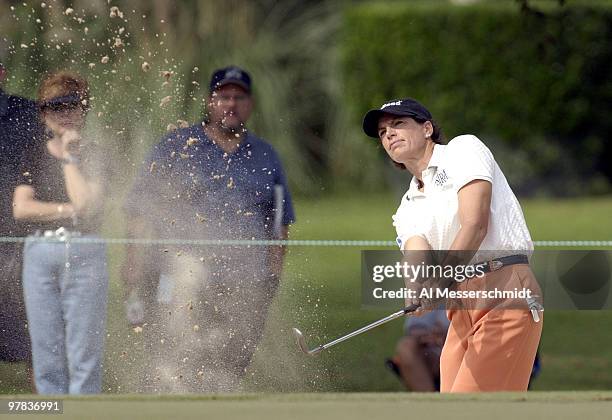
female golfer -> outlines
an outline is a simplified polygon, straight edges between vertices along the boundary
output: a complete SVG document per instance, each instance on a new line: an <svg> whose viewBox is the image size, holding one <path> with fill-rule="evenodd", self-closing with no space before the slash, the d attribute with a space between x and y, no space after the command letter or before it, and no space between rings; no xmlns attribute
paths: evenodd
<svg viewBox="0 0 612 420"><path fill-rule="evenodd" d="M25 151L21 164L20 183L15 190L13 200L14 218L24 224L29 234L24 244L23 285L28 324L32 345L33 368L36 388L40 394L80 394L100 392L108 281L105 246L95 239L100 226L103 206L99 167L101 160L93 155L93 143L83 144L81 135L89 105L88 83L79 76L64 71L47 76L41 83L38 96L39 115L44 130L33 149Z"/></svg>
<svg viewBox="0 0 612 420"><path fill-rule="evenodd" d="M401 248L406 251L431 249L449 251L444 261L454 264L478 264L483 274L453 285L455 291L530 289L535 295L540 290L527 262L533 246L519 203L488 148L474 135L461 135L442 146L440 130L427 109L412 98L388 102L366 114L363 123L363 129L368 136L380 139L385 150L396 166L409 171L413 176L410 186L393 218ZM447 308L450 326L440 360L441 392L526 391L542 329L539 311L533 309L533 302L525 299L460 299L458 307Z"/></svg>

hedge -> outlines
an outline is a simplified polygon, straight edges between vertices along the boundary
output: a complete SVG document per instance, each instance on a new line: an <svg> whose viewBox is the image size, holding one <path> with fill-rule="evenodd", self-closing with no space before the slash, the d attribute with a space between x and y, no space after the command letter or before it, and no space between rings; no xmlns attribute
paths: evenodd
<svg viewBox="0 0 612 420"><path fill-rule="evenodd" d="M524 193L576 194L606 192L612 177L612 148L607 138L612 131L612 42L612 7L596 3L547 8L544 12L522 13L515 2L452 6L447 4L383 3L377 2L350 9L345 13L342 44L342 58L345 92L354 125L366 110L378 106L387 99L409 96L422 101L430 110L448 138L465 133L474 133L489 143L514 187Z"/></svg>

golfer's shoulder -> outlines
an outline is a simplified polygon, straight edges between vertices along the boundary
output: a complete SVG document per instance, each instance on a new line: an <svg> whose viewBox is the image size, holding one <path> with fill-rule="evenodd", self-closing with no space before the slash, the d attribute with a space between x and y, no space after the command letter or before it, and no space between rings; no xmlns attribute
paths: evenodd
<svg viewBox="0 0 612 420"><path fill-rule="evenodd" d="M447 154L452 160L457 161L457 157L477 155L488 159L492 157L492 154L488 147L477 136L470 134L456 136L447 143Z"/></svg>
<svg viewBox="0 0 612 420"><path fill-rule="evenodd" d="M484 150L488 150L487 146L476 136L471 134L463 134L465 135L460 135L453 138L448 142L447 147L449 151L473 150L475 151Z"/></svg>

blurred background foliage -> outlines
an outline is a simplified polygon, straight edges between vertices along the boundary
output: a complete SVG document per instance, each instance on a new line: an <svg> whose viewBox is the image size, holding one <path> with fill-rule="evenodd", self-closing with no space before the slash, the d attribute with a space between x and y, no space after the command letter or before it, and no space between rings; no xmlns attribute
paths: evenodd
<svg viewBox="0 0 612 420"><path fill-rule="evenodd" d="M512 2L478 2L462 7L441 7L438 3L368 3L347 12L344 26L343 57L345 72L346 102L353 108L351 115L357 116L391 98L412 96L427 104L449 139L460 134L475 133L492 148L511 184L524 195L542 194L555 195L597 194L609 191L612 151L609 138L612 127L612 47L612 8L605 4L583 2L562 7L556 2L540 3L541 8L522 9ZM347 146L366 159L371 152L349 142Z"/></svg>
<svg viewBox="0 0 612 420"><path fill-rule="evenodd" d="M210 71L232 63L247 68L254 77L257 106L250 128L276 146L283 158L293 190L302 195L316 195L324 191L373 190L396 184L401 191L409 175L392 170L380 147L360 133L360 118L364 111L394 97L413 96L428 105L449 137L468 132L478 134L493 150L513 186L523 195L566 195L609 193L611 147L607 138L612 129L611 101L612 13L609 1L442 0L434 1L329 1L215 0L203 1L87 0L31 2L0 0L1 47L7 52L5 62L10 72L6 91L33 97L43 72L63 68L77 70L90 80L95 100L90 124L109 146L110 157L117 167L117 191L124 191L147 151L176 120L200 121ZM172 97L166 106L159 105L166 96ZM172 72L167 84L162 72Z"/></svg>
<svg viewBox="0 0 612 420"><path fill-rule="evenodd" d="M290 181L298 193L307 194L317 193L328 184L325 173L328 163L324 138L334 104L330 94L339 90L333 65L334 39L340 24L340 9L332 8L331 2L313 1L305 5L299 1L242 0L184 1L177 2L133 0L106 2L107 0L27 2L0 1L0 21L9 77L5 87L7 91L33 97L43 72L66 68L81 72L90 82L94 98L90 124L103 130L104 140L111 146L120 176L116 181L121 184L135 173L145 153L165 132L168 124L177 124L177 118L194 123L202 119L203 99L207 96L209 76L214 69L232 64L246 68L253 76L257 110L249 124L253 131L269 140L277 149L288 166ZM161 99L171 95L171 102L160 107ZM111 18L111 7L118 7L119 14ZM163 71L172 72L168 83L163 75ZM142 71L145 62L150 66L150 70Z"/></svg>

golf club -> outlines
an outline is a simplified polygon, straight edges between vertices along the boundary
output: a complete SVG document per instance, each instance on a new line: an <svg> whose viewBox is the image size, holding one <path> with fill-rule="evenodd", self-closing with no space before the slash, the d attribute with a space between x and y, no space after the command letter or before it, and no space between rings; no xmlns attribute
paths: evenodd
<svg viewBox="0 0 612 420"><path fill-rule="evenodd" d="M327 349L335 345L376 327L415 311L421 306L417 304L408 306L386 317L365 326L359 329L338 338L326 344L320 345L312 349L309 349L306 343L305 337L299 329L293 327L293 333L300 348L304 353L310 356L314 356Z"/></svg>

